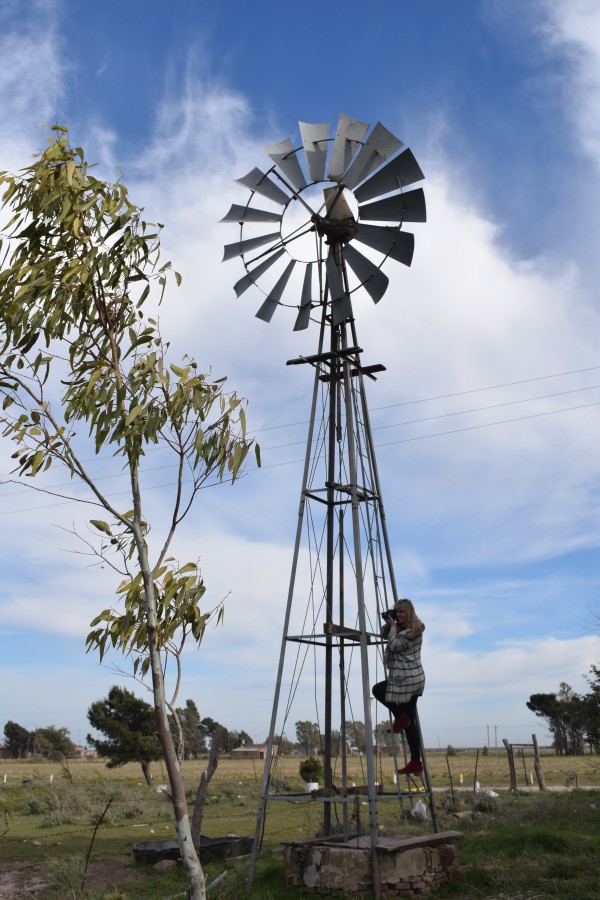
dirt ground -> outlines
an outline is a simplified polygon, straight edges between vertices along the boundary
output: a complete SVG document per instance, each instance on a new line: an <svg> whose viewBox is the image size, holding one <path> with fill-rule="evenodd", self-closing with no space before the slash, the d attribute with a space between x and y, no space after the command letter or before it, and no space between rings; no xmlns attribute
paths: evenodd
<svg viewBox="0 0 600 900"><path fill-rule="evenodd" d="M47 886L43 862L25 862L0 863L0 900L42 897ZM123 860L106 863L92 861L89 865L86 880L86 886L92 886L118 884L144 879L146 874L137 869L134 862Z"/></svg>

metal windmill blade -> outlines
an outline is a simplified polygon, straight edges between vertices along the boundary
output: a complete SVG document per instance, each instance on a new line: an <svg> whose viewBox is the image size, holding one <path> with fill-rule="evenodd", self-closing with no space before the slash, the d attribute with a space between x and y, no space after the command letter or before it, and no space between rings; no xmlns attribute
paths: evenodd
<svg viewBox="0 0 600 900"><path fill-rule="evenodd" d="M425 178L412 152L408 148L406 151L395 157L366 181L353 191L357 200L362 203L372 199L401 189Z"/></svg>
<svg viewBox="0 0 600 900"><path fill-rule="evenodd" d="M266 244L271 242L278 241L280 237L279 232L274 232L262 236L227 245L224 248L224 252L223 261L240 256Z"/></svg>
<svg viewBox="0 0 600 900"><path fill-rule="evenodd" d="M339 120L332 150L328 173L328 180L340 182L352 159L362 143L362 139L368 130L369 125L341 114Z"/></svg>
<svg viewBox="0 0 600 900"><path fill-rule="evenodd" d="M228 213L220 221L221 223L234 222L241 224L245 222L280 222L282 217L281 213L276 213L246 206L232 204Z"/></svg>
<svg viewBox="0 0 600 900"><path fill-rule="evenodd" d="M411 265L414 249L414 235L409 232L402 231L398 228L376 226L359 223L355 232L355 239L380 252L386 257L390 257L407 266Z"/></svg>
<svg viewBox="0 0 600 900"><path fill-rule="evenodd" d="M300 307L294 327L294 331L304 330L308 327L310 319L310 314L312 306L312 273L313 263L307 265L304 278Z"/></svg>
<svg viewBox="0 0 600 900"><path fill-rule="evenodd" d="M297 189L301 189L306 186L306 180L295 153L291 140L289 138L279 143L274 145L263 147L263 149L290 182Z"/></svg>
<svg viewBox="0 0 600 900"><path fill-rule="evenodd" d="M359 216L362 221L367 221L422 222L426 222L426 208L423 190L419 188L408 192L387 197L381 200L359 206Z"/></svg>
<svg viewBox="0 0 600 900"><path fill-rule="evenodd" d="M389 283L389 279L381 270L378 266L357 250L351 244L347 244L344 255L346 260L361 283L365 288L371 297L374 303L378 302L384 294L387 289Z"/></svg>
<svg viewBox="0 0 600 900"><path fill-rule="evenodd" d="M310 175L313 182L325 181L325 174L330 127L328 123L322 124L314 124L299 122L299 128L305 155Z"/></svg>
<svg viewBox="0 0 600 900"><path fill-rule="evenodd" d="M264 321L270 321L278 304L297 309L294 330L307 329L313 311L319 307L335 327L353 316L346 271L351 271L359 283L351 291L365 290L376 304L383 296L390 280L380 269L388 258L410 267L414 251L414 235L402 230L404 223L426 221L425 199L422 188L404 189L425 178L411 151L379 122L374 127L341 114L333 132L328 124L299 122L300 140L296 147L290 138L263 148L273 165L267 171L255 167L236 182L251 192L246 205L233 204L222 222L239 224L240 232L238 240L225 246L223 260L241 258L246 272L233 286L238 297L254 285L265 294L256 316ZM318 294L313 294L313 273L318 273ZM304 279L301 288L295 272L304 269ZM369 256L358 251L356 243L369 248ZM275 208L263 208L264 199Z"/></svg>
<svg viewBox="0 0 600 900"><path fill-rule="evenodd" d="M403 143L378 122L350 166L345 173L343 178L345 186L352 189L385 161L402 147Z"/></svg>
<svg viewBox="0 0 600 900"><path fill-rule="evenodd" d="M252 284L256 284L258 280L284 253L284 249L280 248L270 257L265 260L253 270L248 270L247 274L234 285L234 289L238 297L248 289Z"/></svg>
<svg viewBox="0 0 600 900"><path fill-rule="evenodd" d="M296 264L296 260L291 260L287 265L283 273L270 293L256 314L256 317L269 323L281 299L281 297L289 279L292 271Z"/></svg>

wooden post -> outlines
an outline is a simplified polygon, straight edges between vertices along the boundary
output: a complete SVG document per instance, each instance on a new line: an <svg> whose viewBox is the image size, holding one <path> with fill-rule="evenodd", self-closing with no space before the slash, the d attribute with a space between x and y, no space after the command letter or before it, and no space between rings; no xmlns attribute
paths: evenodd
<svg viewBox="0 0 600 900"><path fill-rule="evenodd" d="M513 750L507 739L503 739L503 743L506 749L508 760L510 776L510 785L509 789L516 791L517 789L516 776L514 758Z"/></svg>
<svg viewBox="0 0 600 900"><path fill-rule="evenodd" d="M477 790L477 777L478 765L479 751L479 747L477 750L475 765L475 768L473 784L473 788L474 794Z"/></svg>
<svg viewBox="0 0 600 900"><path fill-rule="evenodd" d="M451 792L452 802L453 807L456 812L458 809L454 792L453 781L451 769L449 761L449 758L446 754L446 761L449 775Z"/></svg>
<svg viewBox="0 0 600 900"><path fill-rule="evenodd" d="M540 791L545 791L547 790L541 766L539 751L536 735L532 734L532 740L534 748L534 767Z"/></svg>

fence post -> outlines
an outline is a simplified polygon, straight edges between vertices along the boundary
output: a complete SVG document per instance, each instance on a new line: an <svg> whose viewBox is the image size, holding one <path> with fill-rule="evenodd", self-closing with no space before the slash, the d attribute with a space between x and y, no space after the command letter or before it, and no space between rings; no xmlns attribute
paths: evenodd
<svg viewBox="0 0 600 900"><path fill-rule="evenodd" d="M508 759L510 778L510 790L517 790L516 776L514 758L513 750L507 739L503 739L503 743L506 749Z"/></svg>
<svg viewBox="0 0 600 900"><path fill-rule="evenodd" d="M540 791L545 791L547 790L542 770L537 739L535 734L533 734L532 738L534 749L534 767Z"/></svg>

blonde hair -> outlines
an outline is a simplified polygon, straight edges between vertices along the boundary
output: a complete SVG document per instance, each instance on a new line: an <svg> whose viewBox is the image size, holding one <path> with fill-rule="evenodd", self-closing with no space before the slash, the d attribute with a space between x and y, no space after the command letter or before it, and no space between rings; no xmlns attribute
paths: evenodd
<svg viewBox="0 0 600 900"><path fill-rule="evenodd" d="M404 598L397 601L395 605L395 610L397 611L401 609L406 612L406 620L407 618L406 628L411 630L411 637L416 637L422 633L425 627L423 622L419 618L416 613L414 606L411 600L407 598Z"/></svg>

